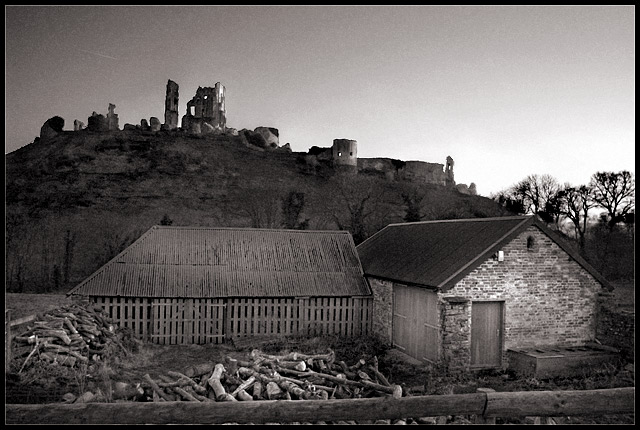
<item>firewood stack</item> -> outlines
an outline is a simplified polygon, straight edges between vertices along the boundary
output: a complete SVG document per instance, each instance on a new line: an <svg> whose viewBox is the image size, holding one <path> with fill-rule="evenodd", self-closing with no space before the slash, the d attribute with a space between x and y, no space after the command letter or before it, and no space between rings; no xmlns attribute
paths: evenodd
<svg viewBox="0 0 640 430"><path fill-rule="evenodd" d="M142 386L147 388L147 396L154 401L190 401L201 402L277 400L318 400L391 396L395 398L402 397L402 388L398 385L392 385L379 371L376 357L368 362L363 359L349 366L343 361L336 361L334 352L330 350L327 354L310 355L294 352L284 355L268 355L254 348L249 361L237 360L228 356L224 364L211 362L189 367L182 372L170 372L155 379L146 374Z"/></svg>
<svg viewBox="0 0 640 430"><path fill-rule="evenodd" d="M101 307L84 307L76 304L49 311L30 323L26 330L14 338L14 356L19 357L28 356L20 370L29 364L35 363L38 359L57 363L71 367L76 367L82 363L101 360L116 350L121 350L126 356L127 352L119 339L114 326Z"/></svg>

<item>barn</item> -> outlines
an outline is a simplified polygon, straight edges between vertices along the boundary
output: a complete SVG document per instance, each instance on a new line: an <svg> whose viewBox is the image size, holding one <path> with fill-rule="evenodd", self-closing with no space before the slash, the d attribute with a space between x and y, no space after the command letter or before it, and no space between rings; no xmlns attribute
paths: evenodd
<svg viewBox="0 0 640 430"><path fill-rule="evenodd" d="M305 334L335 334L350 336L370 333L372 298L351 235L344 231L313 231L229 228L154 226L132 244L69 292L72 297L101 305L119 326L129 328L142 339L161 344L222 343L235 338Z"/></svg>
<svg viewBox="0 0 640 430"><path fill-rule="evenodd" d="M598 298L600 290L613 288L558 235L535 217L527 216L431 221L388 225L357 247L361 262L374 296L373 331L397 348L413 358L461 370L508 367L512 351L522 352L532 348L543 353L546 346L558 352L558 347L582 346L595 339Z"/></svg>

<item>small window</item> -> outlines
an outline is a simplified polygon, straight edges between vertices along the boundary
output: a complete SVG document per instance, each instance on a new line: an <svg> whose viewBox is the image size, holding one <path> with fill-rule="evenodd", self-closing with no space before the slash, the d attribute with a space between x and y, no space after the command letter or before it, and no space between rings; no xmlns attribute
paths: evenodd
<svg viewBox="0 0 640 430"><path fill-rule="evenodd" d="M338 152L338 155L339 157L343 155L342 154L341 152Z"/></svg>
<svg viewBox="0 0 640 430"><path fill-rule="evenodd" d="M350 156L353 156L353 152L350 152Z"/></svg>
<svg viewBox="0 0 640 430"><path fill-rule="evenodd" d="M205 95L204 98L204 100L207 100L208 99L208 95Z"/></svg>
<svg viewBox="0 0 640 430"><path fill-rule="evenodd" d="M532 236L528 236L527 241L527 249L531 251L534 250L535 246L535 238Z"/></svg>

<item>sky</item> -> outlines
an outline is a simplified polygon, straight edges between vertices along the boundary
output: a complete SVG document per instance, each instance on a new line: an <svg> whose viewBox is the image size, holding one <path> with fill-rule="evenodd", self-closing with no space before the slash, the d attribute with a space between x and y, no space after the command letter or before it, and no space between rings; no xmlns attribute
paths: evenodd
<svg viewBox="0 0 640 430"><path fill-rule="evenodd" d="M358 141L358 158L383 157L441 163L452 156L456 183L475 183L479 194L486 196L506 188L531 174L550 174L561 183L585 184L596 171L635 171L635 6L118 6L5 6L5 155L34 141L46 119L59 115L65 120L64 130L72 130L75 118L85 123L93 111L106 115L109 102L115 104L120 126L154 116L164 122L164 99L168 79L179 84L179 118L198 87L211 87L220 81L226 88L227 126L239 129L262 126L278 128L281 145L289 142L293 151L306 152L311 146L330 147L338 137Z"/></svg>

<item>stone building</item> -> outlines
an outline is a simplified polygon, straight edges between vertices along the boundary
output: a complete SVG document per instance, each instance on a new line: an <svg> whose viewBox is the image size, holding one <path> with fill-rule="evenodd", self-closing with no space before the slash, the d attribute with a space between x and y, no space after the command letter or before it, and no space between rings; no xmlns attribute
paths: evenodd
<svg viewBox="0 0 640 430"><path fill-rule="evenodd" d="M214 87L198 87L196 94L187 104L186 114L182 117L182 129L186 130L192 133L199 134L202 132L203 124L207 123L217 129L225 132L226 128L225 87L218 82Z"/></svg>
<svg viewBox="0 0 640 430"><path fill-rule="evenodd" d="M364 271L374 294L373 330L391 344L414 358L443 365L450 370L509 367L512 352L528 348L581 346L595 340L599 293L603 288L612 289L611 285L557 235L534 217L511 217L432 221L389 225L357 247Z"/></svg>

